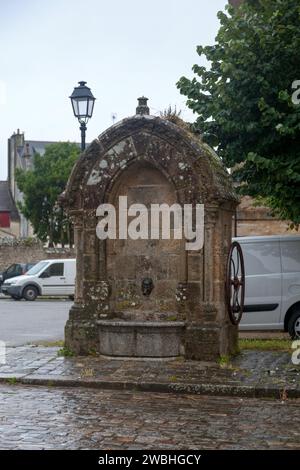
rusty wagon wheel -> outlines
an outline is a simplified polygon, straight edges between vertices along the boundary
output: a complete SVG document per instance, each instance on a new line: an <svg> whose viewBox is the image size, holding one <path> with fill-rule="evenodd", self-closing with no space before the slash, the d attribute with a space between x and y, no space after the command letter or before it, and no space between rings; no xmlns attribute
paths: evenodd
<svg viewBox="0 0 300 470"><path fill-rule="evenodd" d="M236 240L231 244L227 260L226 275L225 289L227 310L232 324L237 326L241 320L244 306L245 290L245 277L244 260L241 246Z"/></svg>

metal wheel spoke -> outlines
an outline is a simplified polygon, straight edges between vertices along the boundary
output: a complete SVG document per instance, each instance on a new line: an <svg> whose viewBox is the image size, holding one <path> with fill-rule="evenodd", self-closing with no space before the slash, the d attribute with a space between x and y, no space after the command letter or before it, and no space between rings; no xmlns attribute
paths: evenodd
<svg viewBox="0 0 300 470"><path fill-rule="evenodd" d="M236 276L238 274L240 265L240 257L238 251L237 254L237 269Z"/></svg>
<svg viewBox="0 0 300 470"><path fill-rule="evenodd" d="M232 243L227 260L226 287L226 294L227 308L230 319L233 324L236 325L240 322L242 316L244 304L245 286L245 280L244 265L243 254L239 243L235 241ZM300 323L299 325L299 335L300 333Z"/></svg>
<svg viewBox="0 0 300 470"><path fill-rule="evenodd" d="M233 259L231 259L231 264L233 267L233 274L231 271L231 273L234 279L236 276L236 268L235 263Z"/></svg>

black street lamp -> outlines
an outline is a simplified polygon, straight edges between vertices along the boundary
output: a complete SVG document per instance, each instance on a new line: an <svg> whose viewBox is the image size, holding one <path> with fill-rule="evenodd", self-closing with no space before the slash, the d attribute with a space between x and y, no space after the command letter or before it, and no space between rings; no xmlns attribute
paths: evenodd
<svg viewBox="0 0 300 470"><path fill-rule="evenodd" d="M80 81L78 86L74 88L73 92L70 97L75 117L77 118L80 124L81 136L81 151L85 151L85 136L87 127L86 126L88 119L92 117L95 99L89 87L87 87L85 81Z"/></svg>

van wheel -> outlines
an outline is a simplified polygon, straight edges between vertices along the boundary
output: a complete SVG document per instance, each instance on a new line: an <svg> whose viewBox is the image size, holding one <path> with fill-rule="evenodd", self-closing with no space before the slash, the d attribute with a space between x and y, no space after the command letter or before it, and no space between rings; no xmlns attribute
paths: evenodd
<svg viewBox="0 0 300 470"><path fill-rule="evenodd" d="M288 324L288 332L292 339L300 339L300 311L296 311L298 312L294 312L290 318Z"/></svg>
<svg viewBox="0 0 300 470"><path fill-rule="evenodd" d="M36 288L37 287L31 286L26 286L23 292L23 297L28 301L33 301L37 298L38 292Z"/></svg>

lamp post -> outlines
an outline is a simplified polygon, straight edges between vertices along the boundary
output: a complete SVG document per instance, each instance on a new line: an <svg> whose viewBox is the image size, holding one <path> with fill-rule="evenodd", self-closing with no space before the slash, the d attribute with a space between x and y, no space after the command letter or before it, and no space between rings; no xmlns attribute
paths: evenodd
<svg viewBox="0 0 300 470"><path fill-rule="evenodd" d="M85 151L85 145L86 125L89 119L92 117L95 99L89 87L87 87L85 81L80 81L78 86L74 88L73 92L70 97L73 109L74 116L77 118L80 124L81 138L81 151Z"/></svg>

